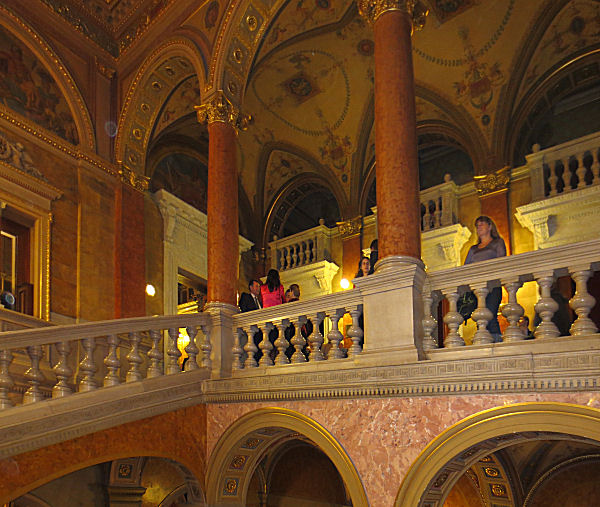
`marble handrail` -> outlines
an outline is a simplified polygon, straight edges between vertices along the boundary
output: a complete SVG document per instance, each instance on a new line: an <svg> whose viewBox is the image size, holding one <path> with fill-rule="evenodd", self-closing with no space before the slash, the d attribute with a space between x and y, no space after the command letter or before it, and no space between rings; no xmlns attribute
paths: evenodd
<svg viewBox="0 0 600 507"><path fill-rule="evenodd" d="M319 225L310 229L280 239L276 238L268 244L271 254L271 266L279 271L283 271L311 264L325 260L331 260L331 237L336 231L328 228L323 221Z"/></svg>
<svg viewBox="0 0 600 507"><path fill-rule="evenodd" d="M20 329L36 328L54 326L54 324L50 322L34 317L11 310L0 307L0 331L8 331Z"/></svg>
<svg viewBox="0 0 600 507"><path fill-rule="evenodd" d="M464 346L465 342L458 330L464 319L458 311L457 303L460 295L469 290L474 292L478 301L472 317L477 323L478 328L473 339L473 344L488 344L494 341L486 327L492 316L485 306L485 297L493 287L503 286L508 294L508 303L501 309L509 324L502 336L504 342L524 340L517 324L525 309L517 302L517 290L526 282L535 280L539 287L539 297L535 309L542 319L534 334L536 338L550 338L559 336L558 330L551 320L559 305L551 298L551 286L557 277L570 275L576 285L576 292L569 304L577 316L570 329L570 335L592 334L599 331L588 316L596 301L587 291L587 281L595 271L600 270L600 239L588 241L500 258L428 274L423 293L424 314L423 323L423 349L434 349L439 346L432 335L437 325L434 309L442 298L447 298L449 310L442 318L450 331L444 339L444 347Z"/></svg>
<svg viewBox="0 0 600 507"><path fill-rule="evenodd" d="M347 291L321 296L305 301L297 301L233 316L234 344L232 349L233 359L233 370L263 366L283 365L291 363L299 363L344 358L347 352L339 347L344 337L339 328L339 322L344 320L344 316L348 314L350 323L345 335L350 339L347 354L351 359L362 352L361 340L363 332L359 325L359 320L363 306L363 297L357 289ZM324 333L331 346L325 355L321 349L325 339ZM291 359L287 358L285 353L292 345L295 349ZM262 339L257 347L253 339L260 331ZM326 321L327 332L320 332L322 321ZM309 320L313 330L309 332L305 326ZM293 337L285 332L293 327ZM262 354L257 362L256 357L260 350Z"/></svg>
<svg viewBox="0 0 600 507"><path fill-rule="evenodd" d="M531 177L532 201L536 201L562 193L566 193L583 188L589 183L595 185L600 183L600 131L540 151L539 145L534 145L534 152L526 156L527 164L529 168ZM574 171L570 170L572 165Z"/></svg>
<svg viewBox="0 0 600 507"><path fill-rule="evenodd" d="M180 329L185 328L191 341L185 349L189 359L185 364L185 371L211 368L210 314L201 313L170 316L143 317L11 331L0 332L0 411L14 406L17 397L14 389L18 374L12 367L14 352L26 350L29 368L23 375L28 386L21 401L25 404L41 401L49 395L43 389L49 370L56 378L56 382L52 381L52 398L60 398L73 394L74 390L82 392L120 385L123 379L128 383L180 372L179 359L182 355L177 346ZM126 362L117 353L118 347L123 343L127 344ZM143 352L142 337L151 345L147 353ZM204 335L197 338L200 329ZM102 354L102 359L98 361L98 354ZM162 352L166 348L166 357Z"/></svg>

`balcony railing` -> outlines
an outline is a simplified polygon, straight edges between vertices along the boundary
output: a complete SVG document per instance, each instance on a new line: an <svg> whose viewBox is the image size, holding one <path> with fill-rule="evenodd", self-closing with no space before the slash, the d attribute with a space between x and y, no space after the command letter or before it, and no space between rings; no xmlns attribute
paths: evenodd
<svg viewBox="0 0 600 507"><path fill-rule="evenodd" d="M458 188L456 184L450 180L420 192L421 214L422 217L421 230L426 231L452 225L457 223L458 211Z"/></svg>
<svg viewBox="0 0 600 507"><path fill-rule="evenodd" d="M211 368L211 344L209 336L210 315L202 313L176 316L134 318L63 326L56 326L33 330L22 330L0 333L0 411L21 403L28 404L42 401L50 395L54 398L63 398L78 392L89 392L105 387L110 387L181 372L179 361L182 354L178 348L178 340L181 328L185 328L189 337L189 343L185 349L189 359L185 362L185 371ZM16 377L20 377L18 369L12 368L15 355L28 357L28 369L22 374L28 387L20 400L14 389ZM124 344L129 352L121 358L120 348ZM75 357L74 353L80 347L83 352L81 359ZM142 340L151 343L151 347L142 347ZM53 380L46 377L49 371L53 372ZM142 354L142 348L148 348L147 353ZM98 361L98 351L103 357ZM45 387L50 383L50 393Z"/></svg>
<svg viewBox="0 0 600 507"><path fill-rule="evenodd" d="M531 176L532 201L537 201L549 197L574 191L592 185L600 184L600 133L594 133L541 151L538 144L534 148L534 152L526 157Z"/></svg>

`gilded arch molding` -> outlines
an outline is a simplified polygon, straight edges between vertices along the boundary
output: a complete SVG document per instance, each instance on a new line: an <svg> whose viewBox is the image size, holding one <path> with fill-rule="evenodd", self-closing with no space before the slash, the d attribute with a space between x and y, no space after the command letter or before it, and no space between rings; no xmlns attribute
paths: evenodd
<svg viewBox="0 0 600 507"><path fill-rule="evenodd" d="M141 176L145 175L145 169L147 150L154 125L163 105L174 88L185 79L195 74L198 78L200 86L200 95L202 100L202 91L205 78L203 59L199 49L194 43L187 39L179 37L169 40L156 49L142 64L128 90L120 117L115 148L117 162L125 168L126 172Z"/></svg>
<svg viewBox="0 0 600 507"><path fill-rule="evenodd" d="M75 123L81 147L94 153L96 146L96 140L90 115L84 100L73 78L57 54L45 40L25 22L4 6L0 4L0 14L1 24L27 47L44 66L46 71L51 75L68 105ZM16 119L12 111L7 113L0 109L0 117L53 145L71 153L72 149L64 147L69 143L52 132L27 119Z"/></svg>
<svg viewBox="0 0 600 507"><path fill-rule="evenodd" d="M533 439L532 435L541 433L560 434L577 438L596 441L600 447L600 410L584 406L564 403L544 402L509 404L483 411L466 418L447 429L429 444L412 464L401 485L394 506L399 507L414 507L426 505L434 506L441 505L454 482L476 461L494 451L518 442ZM424 503L428 494L431 498L432 487L441 491L433 494L437 500ZM452 461L458 459L461 461L459 468Z"/></svg>
<svg viewBox="0 0 600 507"><path fill-rule="evenodd" d="M255 469L266 452L285 438L306 438L327 455L333 463L344 482L354 506L364 506L368 505L365 489L351 460L339 442L320 424L298 412L281 408L262 408L246 414L226 430L217 443L210 457L206 484L207 502L210 506L229 505L245 505L247 489Z"/></svg>

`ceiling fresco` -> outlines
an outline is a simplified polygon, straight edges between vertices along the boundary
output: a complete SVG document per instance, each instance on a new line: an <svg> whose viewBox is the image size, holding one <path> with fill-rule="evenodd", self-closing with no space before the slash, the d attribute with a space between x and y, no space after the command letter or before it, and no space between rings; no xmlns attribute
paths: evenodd
<svg viewBox="0 0 600 507"><path fill-rule="evenodd" d="M79 139L75 123L70 109L55 80L27 46L17 39L9 32L0 26L0 104L23 116L73 144L79 144Z"/></svg>
<svg viewBox="0 0 600 507"><path fill-rule="evenodd" d="M209 0L204 2L203 5L194 12L183 24L183 28L190 28L199 33L207 42L208 49L212 50L225 10L227 4L225 0Z"/></svg>
<svg viewBox="0 0 600 507"><path fill-rule="evenodd" d="M568 3L556 17L554 21L546 31L531 60L520 87L518 96L519 100L527 90L551 68L571 55L594 45L600 43L600 2L592 0L581 0Z"/></svg>
<svg viewBox="0 0 600 507"><path fill-rule="evenodd" d="M195 114L194 107L200 104L200 86L197 76L192 75L182 81L173 91L158 116L151 138L152 139L156 138L166 127L185 116L191 114Z"/></svg>

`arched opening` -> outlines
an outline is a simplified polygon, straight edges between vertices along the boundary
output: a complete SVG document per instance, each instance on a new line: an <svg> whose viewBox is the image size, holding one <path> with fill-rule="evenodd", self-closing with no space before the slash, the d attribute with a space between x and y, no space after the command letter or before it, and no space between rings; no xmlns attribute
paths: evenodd
<svg viewBox="0 0 600 507"><path fill-rule="evenodd" d="M482 505L542 505L556 491L574 493L572 487L566 489L563 484L576 468L581 472L577 485L593 498L589 506L598 504L598 489L590 479L590 468L595 466L600 450L600 410L582 406L556 403L526 403L500 407L478 413L452 426L429 444L414 463L405 478L396 499L395 506L435 506L455 507L467 496L479 497ZM568 505L563 502L551 505Z"/></svg>
<svg viewBox="0 0 600 507"><path fill-rule="evenodd" d="M33 507L55 505L152 505L164 507L176 507L186 505L204 505L204 496L199 482L183 465L170 459L154 457L130 457L97 464L75 471L40 486L9 503L9 507Z"/></svg>
<svg viewBox="0 0 600 507"><path fill-rule="evenodd" d="M280 408L267 408L257 410L245 415L224 432L215 447L209 460L207 487L207 501L211 506L228 505L249 505L265 507L271 505L295 505L302 501L317 505L367 505L366 493L354 466L341 446L327 430L311 419L297 412ZM320 483L323 487L311 487ZM312 484L308 489L305 484Z"/></svg>

